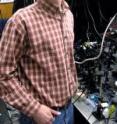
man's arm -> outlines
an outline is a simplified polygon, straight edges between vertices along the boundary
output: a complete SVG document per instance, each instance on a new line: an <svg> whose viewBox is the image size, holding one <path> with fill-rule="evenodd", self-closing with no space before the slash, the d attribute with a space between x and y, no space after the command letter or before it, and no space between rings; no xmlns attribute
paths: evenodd
<svg viewBox="0 0 117 124"><path fill-rule="evenodd" d="M58 112L46 106L41 104L37 101L34 98L29 92L27 92L26 88L21 84L20 79L18 80L17 62L19 61L23 53L24 49L25 36L27 36L25 27L26 27L24 22L21 18L17 17L16 16L15 20L13 16L8 22L2 35L2 37L0 43L0 97L13 106L34 119L34 121L38 124L43 124L47 123L48 124L52 124L53 122L54 116L56 116L60 114L60 112Z"/></svg>
<svg viewBox="0 0 117 124"><path fill-rule="evenodd" d="M2 99L29 116L32 116L37 110L40 106L39 102L35 100L31 94L27 93L27 92L26 88L22 85L21 84L20 80L18 80L18 74L17 67L17 63L22 55L23 50L24 48L24 44L26 33L26 31L24 23L20 18L14 18L14 17L8 21L3 32L0 43L0 96Z"/></svg>

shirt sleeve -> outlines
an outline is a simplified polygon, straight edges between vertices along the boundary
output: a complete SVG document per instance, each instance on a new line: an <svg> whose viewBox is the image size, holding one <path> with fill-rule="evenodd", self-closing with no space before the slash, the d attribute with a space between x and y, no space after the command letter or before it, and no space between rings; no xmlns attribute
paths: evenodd
<svg viewBox="0 0 117 124"><path fill-rule="evenodd" d="M17 63L20 59L22 55L24 44L24 40L27 34L26 33L25 23L20 19L16 19L12 17L7 23L3 32L0 42L0 96L3 100L21 111L31 117L37 110L40 106L40 103L32 96L31 95L21 83L19 79L18 78Z"/></svg>

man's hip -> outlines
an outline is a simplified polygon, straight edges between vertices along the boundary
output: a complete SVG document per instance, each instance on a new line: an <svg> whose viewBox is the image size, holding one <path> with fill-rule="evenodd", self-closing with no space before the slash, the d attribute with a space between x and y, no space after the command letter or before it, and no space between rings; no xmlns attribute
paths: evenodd
<svg viewBox="0 0 117 124"><path fill-rule="evenodd" d="M59 107L53 107L52 109L56 110L62 113L58 116L56 116L53 122L53 124L74 124L74 118L73 105L70 100L65 106ZM9 114L12 121L12 124L35 124L35 122L33 121L34 120L28 117L22 113L15 109L10 106L6 107L8 108Z"/></svg>

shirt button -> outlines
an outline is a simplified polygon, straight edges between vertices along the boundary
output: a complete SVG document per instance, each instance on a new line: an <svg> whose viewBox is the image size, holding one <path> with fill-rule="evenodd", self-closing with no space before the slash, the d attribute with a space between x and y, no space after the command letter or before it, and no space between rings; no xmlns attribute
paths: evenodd
<svg viewBox="0 0 117 124"><path fill-rule="evenodd" d="M71 67L66 68L69 70L71 70Z"/></svg>
<svg viewBox="0 0 117 124"><path fill-rule="evenodd" d="M64 36L64 40L68 39L67 38L67 36Z"/></svg>
<svg viewBox="0 0 117 124"><path fill-rule="evenodd" d="M65 55L66 58L68 56L68 52L66 52Z"/></svg>

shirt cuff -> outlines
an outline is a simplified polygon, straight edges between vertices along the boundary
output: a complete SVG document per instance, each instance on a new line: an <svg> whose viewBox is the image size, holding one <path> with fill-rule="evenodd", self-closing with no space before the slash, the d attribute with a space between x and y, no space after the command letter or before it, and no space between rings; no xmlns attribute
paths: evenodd
<svg viewBox="0 0 117 124"><path fill-rule="evenodd" d="M26 108L26 110L25 111L27 116L32 117L33 117L33 116L39 109L41 105L38 101L34 100L30 102Z"/></svg>

